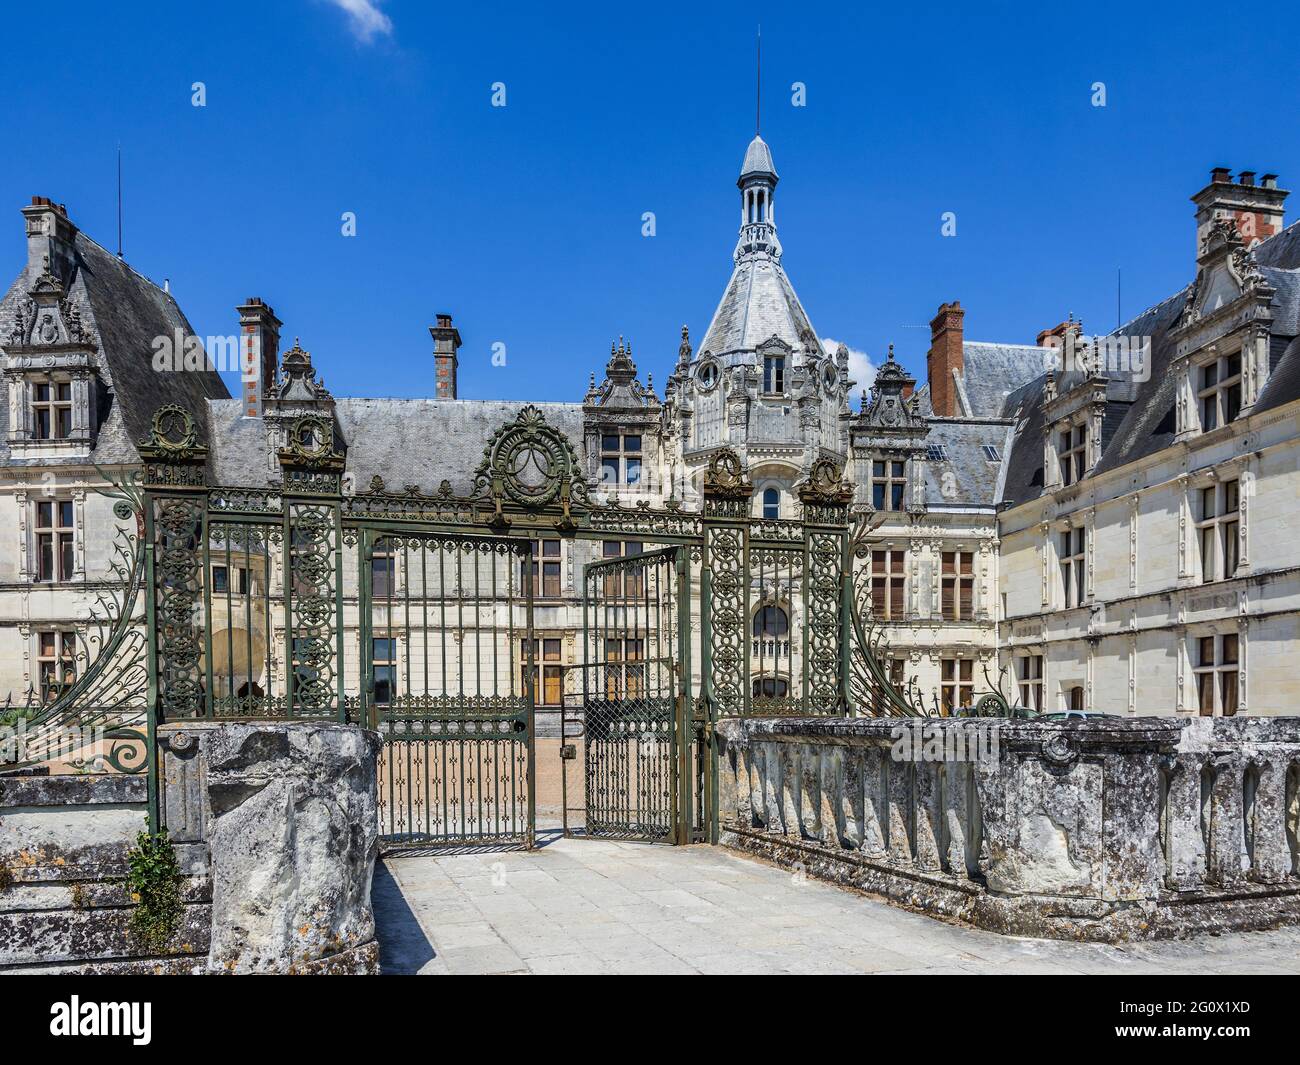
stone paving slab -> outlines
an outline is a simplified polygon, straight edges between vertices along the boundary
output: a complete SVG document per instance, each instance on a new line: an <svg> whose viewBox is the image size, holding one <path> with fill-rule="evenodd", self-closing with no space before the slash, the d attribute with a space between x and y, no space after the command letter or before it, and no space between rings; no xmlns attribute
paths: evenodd
<svg viewBox="0 0 1300 1065"><path fill-rule="evenodd" d="M725 849L547 837L538 850L388 857L377 867L373 892L385 973L454 974L522 973L565 974L708 973L1045 974L1300 973L1300 930L1293 929L1121 946L1012 938L943 923L829 884L799 876Z"/></svg>

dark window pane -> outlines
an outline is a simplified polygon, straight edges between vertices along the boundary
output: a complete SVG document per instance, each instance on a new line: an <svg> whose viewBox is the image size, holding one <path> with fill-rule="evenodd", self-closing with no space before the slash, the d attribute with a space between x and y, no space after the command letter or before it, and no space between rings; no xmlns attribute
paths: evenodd
<svg viewBox="0 0 1300 1065"><path fill-rule="evenodd" d="M625 452L636 453L642 451L642 439L640 435L630 435L623 438L623 449Z"/></svg>

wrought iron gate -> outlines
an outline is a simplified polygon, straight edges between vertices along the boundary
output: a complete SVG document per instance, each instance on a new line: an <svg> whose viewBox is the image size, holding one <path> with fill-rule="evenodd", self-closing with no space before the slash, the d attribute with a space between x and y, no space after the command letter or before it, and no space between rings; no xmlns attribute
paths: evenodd
<svg viewBox="0 0 1300 1065"><path fill-rule="evenodd" d="M693 735L688 729L690 642L684 611L689 612L689 567L686 548L672 548L587 564L584 571L582 698L584 754L583 769L587 835L685 843L691 839Z"/></svg>
<svg viewBox="0 0 1300 1065"><path fill-rule="evenodd" d="M516 842L530 848L534 837L534 688L533 589L528 541L498 537L469 537L408 530L393 533L367 529L361 535L360 633L366 718L385 740L379 767L380 832L388 846L457 842Z"/></svg>

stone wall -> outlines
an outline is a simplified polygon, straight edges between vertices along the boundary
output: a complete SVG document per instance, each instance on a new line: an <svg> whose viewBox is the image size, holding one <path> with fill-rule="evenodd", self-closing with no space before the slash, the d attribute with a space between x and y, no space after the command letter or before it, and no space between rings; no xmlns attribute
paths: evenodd
<svg viewBox="0 0 1300 1065"><path fill-rule="evenodd" d="M913 720L728 719L717 726L723 750L720 790L723 842L913 907L1006 933L1110 941L1262 927L1300 921L1300 718L1162 718L1098 719L1070 723L940 719Z"/></svg>
<svg viewBox="0 0 1300 1065"><path fill-rule="evenodd" d="M375 733L348 726L310 722L204 722L160 727L161 808L182 870L183 919L173 941L155 956L143 952L128 931L132 905L124 886L127 853L146 826L146 779L142 776L0 776L0 971L374 973L380 968L370 891L378 840L376 773L379 739Z"/></svg>

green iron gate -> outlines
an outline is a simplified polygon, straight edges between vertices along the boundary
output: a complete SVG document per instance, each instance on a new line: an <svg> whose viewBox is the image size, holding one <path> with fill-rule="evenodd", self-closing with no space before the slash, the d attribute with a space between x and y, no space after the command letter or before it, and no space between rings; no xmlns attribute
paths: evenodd
<svg viewBox="0 0 1300 1065"><path fill-rule="evenodd" d="M689 567L686 548L670 548L587 564L584 571L582 697L583 776L587 835L679 843L692 839L692 772L695 736L690 729L690 639L683 611L689 611Z"/></svg>
<svg viewBox="0 0 1300 1065"><path fill-rule="evenodd" d="M847 521L850 493L836 464L821 457L798 490L802 513L798 520L754 519L751 484L739 455L719 447L703 472L698 511L670 498L659 505L593 501L574 446L534 407L525 407L489 440L469 491L389 489L378 475L360 492L345 473L348 455L327 402L315 410L277 411L280 477L256 486L216 486L198 425L180 406L161 407L140 450L144 463L137 552L147 616L147 740L151 826L168 826L161 782L187 764L168 736L194 720L326 720L369 725L385 738L380 773L380 831L387 845L535 842L538 674L550 685L555 669L537 648L535 540L667 545L650 552L590 563L582 575L583 626L571 669L579 672L587 830L592 835L683 843L717 838L717 718L758 713L843 715L849 708L848 626L852 591ZM554 641L554 594L547 592L547 627Z"/></svg>
<svg viewBox="0 0 1300 1065"><path fill-rule="evenodd" d="M415 530L394 532L366 529L361 532L360 636L365 717L384 739L379 768L379 828L387 846L514 841L530 848L535 837L533 588L528 541L498 537L470 537Z"/></svg>

